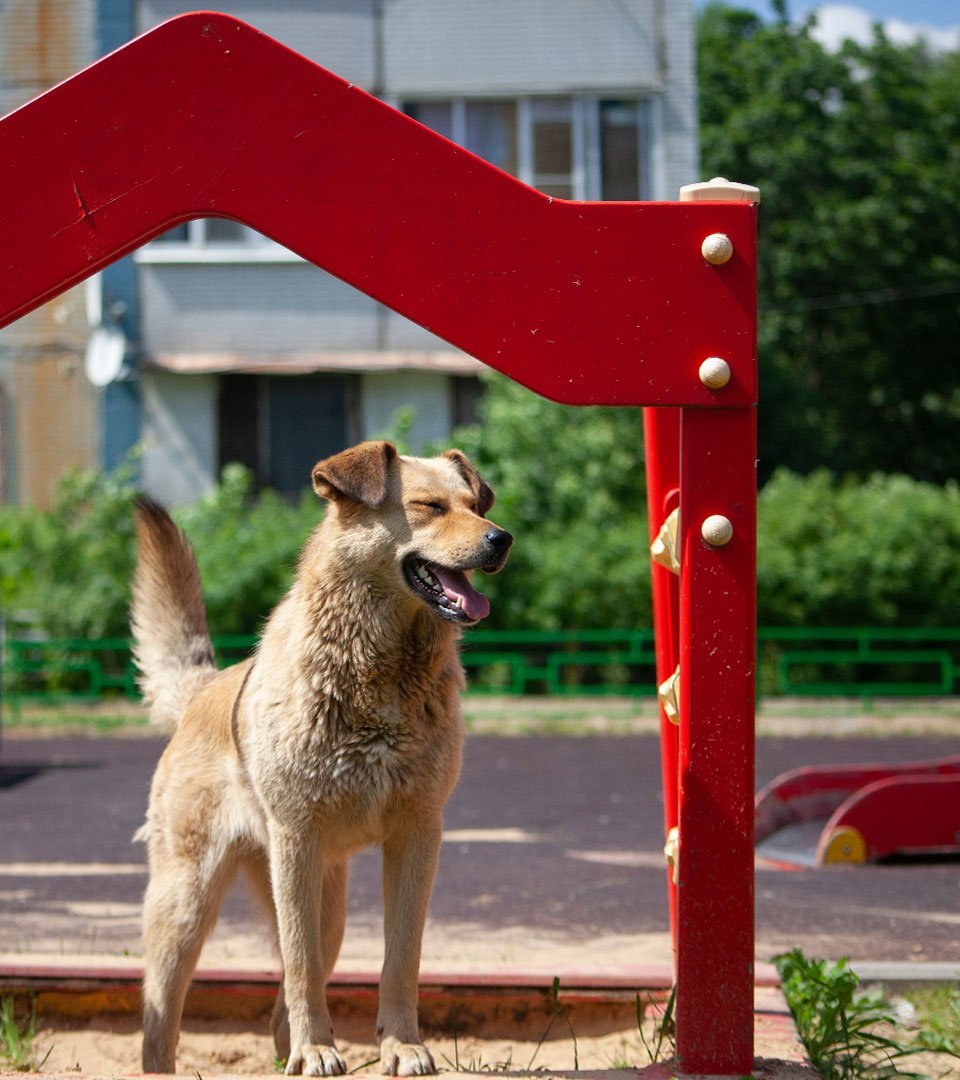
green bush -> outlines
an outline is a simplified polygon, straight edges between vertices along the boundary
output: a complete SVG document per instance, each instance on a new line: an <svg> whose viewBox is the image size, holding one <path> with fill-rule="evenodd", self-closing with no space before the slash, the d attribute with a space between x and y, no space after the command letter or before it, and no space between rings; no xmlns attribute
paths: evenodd
<svg viewBox="0 0 960 1080"><path fill-rule="evenodd" d="M499 495L490 516L517 536L508 568L496 577L479 576L478 585L492 598L491 629L631 628L651 625L650 573L644 501L641 422L637 410L573 410L543 401L503 381L492 388L485 427L458 431L456 441L473 456ZM948 626L960 624L960 488L953 482L940 487L899 476L877 475L860 484L822 471L806 477L780 470L759 494L759 623L774 626ZM28 612L30 624L50 638L125 636L135 549L132 504L135 491L129 469L110 474L74 473L64 478L50 511L0 506L0 603L8 618ZM302 542L322 516L322 506L308 489L295 505L266 490L254 497L250 474L233 464L210 495L174 514L197 550L212 633L254 633L289 584Z"/></svg>
<svg viewBox="0 0 960 1080"><path fill-rule="evenodd" d="M135 565L134 486L129 467L113 473L73 472L61 480L52 509L0 507L0 604L15 626L23 621L49 638L95 638L127 635L131 577ZM289 584L299 548L323 513L316 496L307 490L295 506L266 491L254 499L250 474L238 464L226 467L219 485L209 496L173 514L196 549L207 602L209 625L213 634L254 633Z"/></svg>
<svg viewBox="0 0 960 1080"><path fill-rule="evenodd" d="M458 430L453 441L471 456L498 495L490 517L517 537L506 570L494 579L478 577L478 586L491 597L492 611L486 626L497 628L554 630L575 627L630 628L651 623L650 573L646 526L642 420L640 409L567 407L543 399L503 377L490 375L481 409L483 425Z"/></svg>
<svg viewBox="0 0 960 1080"><path fill-rule="evenodd" d="M49 637L60 638L112 636L126 634L129 582L134 562L133 486L129 467L112 473L74 472L67 474L59 485L52 508L45 512L32 508L0 507L0 599L4 612L15 621L22 616Z"/></svg>
<svg viewBox="0 0 960 1080"><path fill-rule="evenodd" d="M875 475L863 482L840 480L823 470L804 477L780 470L760 492L758 522L758 572L759 620L763 625L838 626L954 626L960 622L960 488L953 482L940 486L901 476Z"/></svg>
<svg viewBox="0 0 960 1080"><path fill-rule="evenodd" d="M455 440L473 457L498 494L491 517L517 536L509 565L501 577L480 583L493 602L489 626L515 629L628 628L651 625L650 574L645 506L642 423L639 409L574 409L545 401L503 378L490 376L482 410L483 426L459 430ZM780 469L760 492L758 510L758 622L775 626L948 626L960 624L960 488L953 482L941 486L901 476L875 475L864 481L838 478L823 469L807 477Z"/></svg>
<svg viewBox="0 0 960 1080"><path fill-rule="evenodd" d="M195 548L206 599L209 625L213 634L254 634L290 584L298 554L311 530L320 522L324 506L313 492L306 488L297 504L290 504L268 489L253 497L251 473L237 463L225 467L218 487L208 496L176 512L174 516Z"/></svg>

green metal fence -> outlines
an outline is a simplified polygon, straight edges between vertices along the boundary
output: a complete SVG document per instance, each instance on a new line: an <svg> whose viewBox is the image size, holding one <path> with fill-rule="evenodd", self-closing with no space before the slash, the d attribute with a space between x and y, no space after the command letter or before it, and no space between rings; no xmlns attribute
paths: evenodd
<svg viewBox="0 0 960 1080"><path fill-rule="evenodd" d="M769 682L768 692L787 695L832 696L936 696L953 694L956 690L960 665L960 628L920 629L864 628L764 628L758 633L762 679Z"/></svg>
<svg viewBox="0 0 960 1080"><path fill-rule="evenodd" d="M960 673L960 629L782 628L763 627L758 632L758 690L765 695L854 696L865 698L892 696L937 696L955 694ZM528 694L650 697L656 693L653 630L544 632L534 631L505 632L477 629L466 634L462 654L473 694ZM135 674L127 639L48 641L8 638L3 655L3 680L6 699L11 705L137 697ZM246 655L256 642L252 635L214 638L219 663L226 665Z"/></svg>

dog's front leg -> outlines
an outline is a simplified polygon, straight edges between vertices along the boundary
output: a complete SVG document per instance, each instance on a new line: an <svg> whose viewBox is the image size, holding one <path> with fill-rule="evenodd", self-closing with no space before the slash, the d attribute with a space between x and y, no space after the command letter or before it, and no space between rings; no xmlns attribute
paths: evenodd
<svg viewBox="0 0 960 1080"><path fill-rule="evenodd" d="M381 979L377 1031L380 1043L382 1073L401 1076L420 1075L437 1072L432 1057L420 1040L417 1010L418 981L422 936L440 848L442 825L440 818L418 820L411 814L410 818L401 817L396 828L383 845L383 878L385 913L385 957Z"/></svg>
<svg viewBox="0 0 960 1080"><path fill-rule="evenodd" d="M280 826L272 826L270 834L271 876L284 972L284 995L289 1019L290 1051L285 1073L315 1076L339 1075L346 1072L345 1063L335 1047L326 1000L319 913L323 875L323 860L317 840L299 831L289 832Z"/></svg>

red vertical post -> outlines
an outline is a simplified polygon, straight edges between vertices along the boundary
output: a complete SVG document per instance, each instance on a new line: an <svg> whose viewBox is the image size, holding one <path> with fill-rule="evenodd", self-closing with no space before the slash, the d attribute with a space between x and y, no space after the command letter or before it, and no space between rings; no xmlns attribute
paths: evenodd
<svg viewBox="0 0 960 1080"><path fill-rule="evenodd" d="M643 411L648 516L650 541L655 540L665 519L679 503L680 467L680 410L676 408L648 408ZM651 565L656 662L656 675L658 686L675 672L679 660L679 578L662 566L653 561ZM660 735L664 828L665 837L678 823L678 727L669 720L661 707L660 716ZM674 950L677 942L677 894L669 867L667 873L667 889L671 934Z"/></svg>
<svg viewBox="0 0 960 1080"><path fill-rule="evenodd" d="M756 409L684 410L681 415L680 741L679 752L679 854L676 1033L678 1061L683 1073L746 1074L753 1068L754 862L753 836L755 659L756 651Z"/></svg>

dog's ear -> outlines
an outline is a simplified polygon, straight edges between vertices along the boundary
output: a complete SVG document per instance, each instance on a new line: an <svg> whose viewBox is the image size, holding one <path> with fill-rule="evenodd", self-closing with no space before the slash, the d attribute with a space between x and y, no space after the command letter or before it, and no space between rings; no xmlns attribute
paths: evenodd
<svg viewBox="0 0 960 1080"><path fill-rule="evenodd" d="M493 491L480 475L475 467L465 454L456 448L447 451L442 455L454 462L458 470L468 484L476 499L481 516L485 516L493 505L495 496Z"/></svg>
<svg viewBox="0 0 960 1080"><path fill-rule="evenodd" d="M376 508L384 504L388 489L388 475L390 464L397 456L396 448L390 443L385 441L367 441L319 462L313 467L312 480L314 491L323 499L335 501L345 498L353 500L371 508Z"/></svg>

